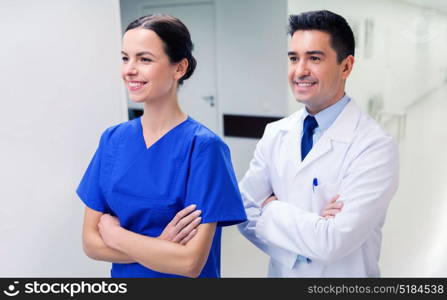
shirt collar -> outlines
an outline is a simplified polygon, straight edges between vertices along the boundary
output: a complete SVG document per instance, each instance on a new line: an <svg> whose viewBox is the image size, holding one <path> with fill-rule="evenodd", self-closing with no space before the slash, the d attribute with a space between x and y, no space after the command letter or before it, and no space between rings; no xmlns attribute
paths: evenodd
<svg viewBox="0 0 447 300"><path fill-rule="evenodd" d="M338 101L330 106L321 111L314 116L318 124L318 130L323 131L327 130L333 123L349 102L352 99L345 93L343 97ZM302 122L309 114L305 108L302 117Z"/></svg>

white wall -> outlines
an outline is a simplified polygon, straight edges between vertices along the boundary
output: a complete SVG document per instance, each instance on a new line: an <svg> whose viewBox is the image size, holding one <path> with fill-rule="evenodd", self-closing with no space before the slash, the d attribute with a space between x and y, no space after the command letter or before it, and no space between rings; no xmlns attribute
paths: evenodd
<svg viewBox="0 0 447 300"><path fill-rule="evenodd" d="M0 146L2 150L0 158L0 204L0 233L2 240L0 247L0 277L84 277L109 275L109 264L92 261L83 254L81 242L81 230L84 205L75 194L75 190L98 143L100 134L105 128L126 119L124 92L119 76L120 56L120 26L118 1L102 0L39 0L1 0L0 5L0 35L2 39L0 50L0 85L1 97L0 124Z"/></svg>

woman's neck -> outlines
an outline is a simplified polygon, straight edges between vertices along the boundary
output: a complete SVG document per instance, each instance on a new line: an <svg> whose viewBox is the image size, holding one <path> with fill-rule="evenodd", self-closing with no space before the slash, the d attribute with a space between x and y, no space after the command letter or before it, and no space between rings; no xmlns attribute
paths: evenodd
<svg viewBox="0 0 447 300"><path fill-rule="evenodd" d="M160 101L153 101L149 103L144 103L144 112L141 118L144 131L148 134L153 135L162 134L168 131L177 125L186 120L187 115L181 111L176 97L172 97L171 99L163 99Z"/></svg>

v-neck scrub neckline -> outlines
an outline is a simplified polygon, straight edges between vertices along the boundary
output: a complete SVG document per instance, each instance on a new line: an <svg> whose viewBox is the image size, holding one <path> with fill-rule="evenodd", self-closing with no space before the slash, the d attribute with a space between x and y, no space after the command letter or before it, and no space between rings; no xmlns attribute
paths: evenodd
<svg viewBox="0 0 447 300"><path fill-rule="evenodd" d="M141 116L135 119L137 122L139 126L140 134L143 144L146 150L150 150L150 149L167 135L174 131L179 127L191 120L191 118L188 114L187 118L178 124L176 125L164 134L159 138L151 145L148 148L144 137L144 133L143 126Z"/></svg>

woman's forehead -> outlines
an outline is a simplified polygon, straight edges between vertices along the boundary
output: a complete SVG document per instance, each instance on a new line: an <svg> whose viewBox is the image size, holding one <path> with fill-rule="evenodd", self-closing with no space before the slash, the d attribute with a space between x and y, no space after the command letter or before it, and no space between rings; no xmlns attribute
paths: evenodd
<svg viewBox="0 0 447 300"><path fill-rule="evenodd" d="M132 51L134 52L149 51L155 53L163 52L163 42L154 31L148 29L140 28L132 29L126 32L123 37L122 46L124 52Z"/></svg>

